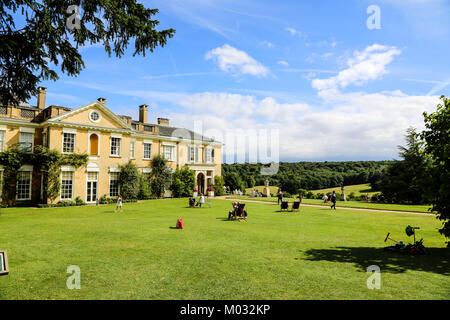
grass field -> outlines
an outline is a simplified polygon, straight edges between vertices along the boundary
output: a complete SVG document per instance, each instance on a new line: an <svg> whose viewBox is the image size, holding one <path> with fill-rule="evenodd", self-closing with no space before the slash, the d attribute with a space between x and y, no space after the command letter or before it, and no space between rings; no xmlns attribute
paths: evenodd
<svg viewBox="0 0 450 320"><path fill-rule="evenodd" d="M441 224L433 216L344 210L331 211L327 208L303 207L300 213L280 213L278 205L247 203L249 222L226 221L227 212L230 208L230 201L214 200L212 208L192 209L186 208L187 199L174 200L156 200L126 205L124 213L114 213L113 205L40 209L4 208L0 220L0 249L8 251L10 275L0 277L0 299L450 299L450 251L445 248L445 240L437 231ZM388 230L398 240L408 240L403 228L408 224L421 227L419 234L431 252L431 256L406 256L382 251L384 238ZM67 269L71 264L81 267L81 290L66 289ZM369 290L366 285L368 275L365 270L371 265L378 265L381 269L381 290ZM173 229L178 217L184 218L185 230Z"/></svg>
<svg viewBox="0 0 450 320"><path fill-rule="evenodd" d="M368 194L371 195L375 194L376 192L371 191L371 188L369 184L359 184L361 185L357 185L345 186L345 192L347 195L354 191L355 195L355 196L364 195ZM317 193L332 193L333 190L340 193L342 188L338 187L333 188L324 189L316 190L312 190L312 192ZM246 189L246 194L250 194L251 190L256 189L263 194L264 186L254 186L256 187ZM269 187L271 194L275 195L278 191L278 187L276 186L269 186Z"/></svg>
<svg viewBox="0 0 450 320"><path fill-rule="evenodd" d="M371 188L369 184L362 184L358 185L355 185L345 186L345 194L348 195L353 192L355 193L355 196L365 195L370 194L368 195L372 195L378 192L375 192L371 191ZM312 190L312 192L317 193L324 193L328 194L333 192L333 190L339 193L341 193L341 188L339 187L334 187L336 188L331 188L316 190Z"/></svg>
<svg viewBox="0 0 450 320"><path fill-rule="evenodd" d="M251 191L255 189L262 193L264 192L264 190L265 186L256 186L252 188L246 188L246 194L250 194ZM279 186L269 186L270 192L271 194L276 195L278 191Z"/></svg>
<svg viewBox="0 0 450 320"><path fill-rule="evenodd" d="M412 205L392 204L374 203L370 203L363 201L337 201L337 207L346 208L361 208L365 209L386 210L398 211L415 212L429 213L431 206L427 205ZM276 203L279 201L276 197L265 198L267 197L261 197L237 196L231 195L227 198L234 199L253 200L260 201ZM325 207L331 206L331 203L323 204L323 200L315 199L307 199L303 198L302 203L305 204L322 205ZM299 200L297 198L283 198L283 200L291 202Z"/></svg>

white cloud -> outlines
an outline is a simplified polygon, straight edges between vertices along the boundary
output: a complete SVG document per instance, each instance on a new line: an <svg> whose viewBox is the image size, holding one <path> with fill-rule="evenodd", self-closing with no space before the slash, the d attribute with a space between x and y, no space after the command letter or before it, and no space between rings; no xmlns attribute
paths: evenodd
<svg viewBox="0 0 450 320"><path fill-rule="evenodd" d="M315 160L319 159L340 160L373 159L387 159L396 158L398 154L397 145L404 143L403 137L407 128L413 126L421 129L423 125L422 111L432 111L439 101L438 96L410 96L398 91L371 94L363 93L340 94L341 100L337 101L331 109L318 105L312 105L300 101L296 103L281 103L272 97L258 98L253 95L207 92L195 94L181 99L177 104L184 108L183 112L173 111L169 116L173 124L193 129L194 121L202 121L204 133L213 130L221 132L216 137L226 137L226 132L251 129L279 130L280 138L278 146L281 160ZM247 150L235 150L237 155Z"/></svg>
<svg viewBox="0 0 450 320"><path fill-rule="evenodd" d="M289 66L289 63L285 61L281 60L277 62L279 64L285 66Z"/></svg>
<svg viewBox="0 0 450 320"><path fill-rule="evenodd" d="M393 47L373 45L360 52L355 52L353 56L347 59L347 68L336 75L327 79L312 79L313 87L317 89L319 96L325 97L324 104L312 105L299 100L295 103L282 103L272 95L261 98L251 95L204 92L181 99L178 104L186 109L182 112L173 112L171 117L177 125L186 126L202 119L204 132L212 129L223 133L217 136L226 137L225 132L251 129L256 130L263 129L279 131L279 143L272 147L279 148L280 160L347 160L390 159L398 157L398 145L404 144L404 135L408 127L412 126L421 130L423 126L423 111L433 111L439 102L439 96L408 95L399 90L374 93L356 92L343 93L339 90L352 84L359 85L378 78L387 73L386 67L401 51ZM246 152L241 148L232 152L238 155ZM317 74L310 69L309 77ZM333 95L324 94L332 91Z"/></svg>
<svg viewBox="0 0 450 320"><path fill-rule="evenodd" d="M302 35L302 33L294 28L290 27L286 27L285 30L286 31L290 33L292 35Z"/></svg>
<svg viewBox="0 0 450 320"><path fill-rule="evenodd" d="M371 80L379 79L383 75L387 73L386 66L392 62L395 56L399 55L401 51L395 47L385 46L376 44L366 47L364 51L355 51L352 58L347 59L347 68L338 73L338 75L327 79L314 79L311 85L323 95L329 92L335 93L340 88L345 88L350 85L362 85Z"/></svg>
<svg viewBox="0 0 450 320"><path fill-rule="evenodd" d="M260 44L268 47L268 48L272 48L276 46L272 43L266 40L265 40L261 42L260 43Z"/></svg>
<svg viewBox="0 0 450 320"><path fill-rule="evenodd" d="M224 45L224 46L216 48L206 53L205 58L208 60L212 60L216 62L221 70L225 72L230 73L236 76L246 74L257 76L266 76L270 73L269 69L243 51L237 49L227 44Z"/></svg>

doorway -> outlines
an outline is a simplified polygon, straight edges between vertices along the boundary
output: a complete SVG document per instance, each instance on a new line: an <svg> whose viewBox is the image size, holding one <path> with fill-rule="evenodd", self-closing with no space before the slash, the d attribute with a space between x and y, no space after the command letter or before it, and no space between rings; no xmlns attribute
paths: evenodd
<svg viewBox="0 0 450 320"><path fill-rule="evenodd" d="M88 203L92 203L97 201L98 180L98 173L96 172L88 172L87 175L87 193L86 202Z"/></svg>
<svg viewBox="0 0 450 320"><path fill-rule="evenodd" d="M205 194L205 175L203 173L199 173L197 176L197 182L198 192L204 194Z"/></svg>

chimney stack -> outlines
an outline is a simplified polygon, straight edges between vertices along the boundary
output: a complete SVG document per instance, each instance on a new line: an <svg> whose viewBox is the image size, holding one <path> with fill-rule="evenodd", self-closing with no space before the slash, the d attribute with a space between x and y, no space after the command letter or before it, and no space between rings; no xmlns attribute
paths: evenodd
<svg viewBox="0 0 450 320"><path fill-rule="evenodd" d="M139 106L139 122L143 123L147 123L148 121L148 105L146 104L144 104Z"/></svg>
<svg viewBox="0 0 450 320"><path fill-rule="evenodd" d="M37 107L42 110L45 109L46 90L48 88L44 87L38 87L38 91Z"/></svg>
<svg viewBox="0 0 450 320"><path fill-rule="evenodd" d="M165 118L159 118L157 119L158 125L166 126L169 126L169 119Z"/></svg>
<svg viewBox="0 0 450 320"><path fill-rule="evenodd" d="M96 100L104 106L106 105L106 98L101 97Z"/></svg>

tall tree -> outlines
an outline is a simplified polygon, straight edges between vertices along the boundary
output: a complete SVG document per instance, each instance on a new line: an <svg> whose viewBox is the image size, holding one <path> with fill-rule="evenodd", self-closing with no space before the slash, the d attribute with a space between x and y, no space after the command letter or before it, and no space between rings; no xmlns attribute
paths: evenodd
<svg viewBox="0 0 450 320"><path fill-rule="evenodd" d="M113 52L119 59L125 52L130 42L134 39L134 50L133 55L145 55L148 51L152 52L156 46L164 46L169 38L173 37L175 29L156 31L159 21L151 18L158 13L158 9L149 9L133 0L5 0L0 2L0 103L4 105L13 104L17 105L21 101L26 101L37 94L37 86L40 81L49 79L57 81L58 75L51 65L61 65L61 71L71 76L75 76L79 74L85 65L79 50L80 46L102 44L110 57Z"/></svg>
<svg viewBox="0 0 450 320"><path fill-rule="evenodd" d="M172 182L170 188L173 193L174 197L186 197L191 196L195 185L195 172L191 170L186 166L180 169L176 169L172 176Z"/></svg>
<svg viewBox="0 0 450 320"><path fill-rule="evenodd" d="M408 128L406 136L406 146L399 146L399 154L404 160L393 162L387 167L382 179L380 186L383 195L389 198L393 199L397 202L403 202L417 204L426 202L428 194L425 190L426 174L430 167L430 163L427 156L423 151L422 144L416 131L414 128Z"/></svg>
<svg viewBox="0 0 450 320"><path fill-rule="evenodd" d="M166 189L168 189L171 183L171 175L172 177L171 169L167 165L167 161L163 156L157 155L152 159L151 166L152 172L151 185L151 189L154 194L158 197L162 197Z"/></svg>
<svg viewBox="0 0 450 320"><path fill-rule="evenodd" d="M438 231L443 235L450 239L450 197L449 193L450 189L450 99L441 96L442 104L438 104L436 112L430 114L424 113L425 129L420 136L426 141L425 150L431 157L433 164L433 168L430 172L433 182L430 186L432 193L432 198L433 210L438 212L438 217L443 223L443 227ZM450 247L450 240L447 245Z"/></svg>
<svg viewBox="0 0 450 320"><path fill-rule="evenodd" d="M119 166L120 171L119 176L119 183L120 193L124 199L137 199L139 192L139 174L138 167L130 161L128 163L123 165Z"/></svg>

